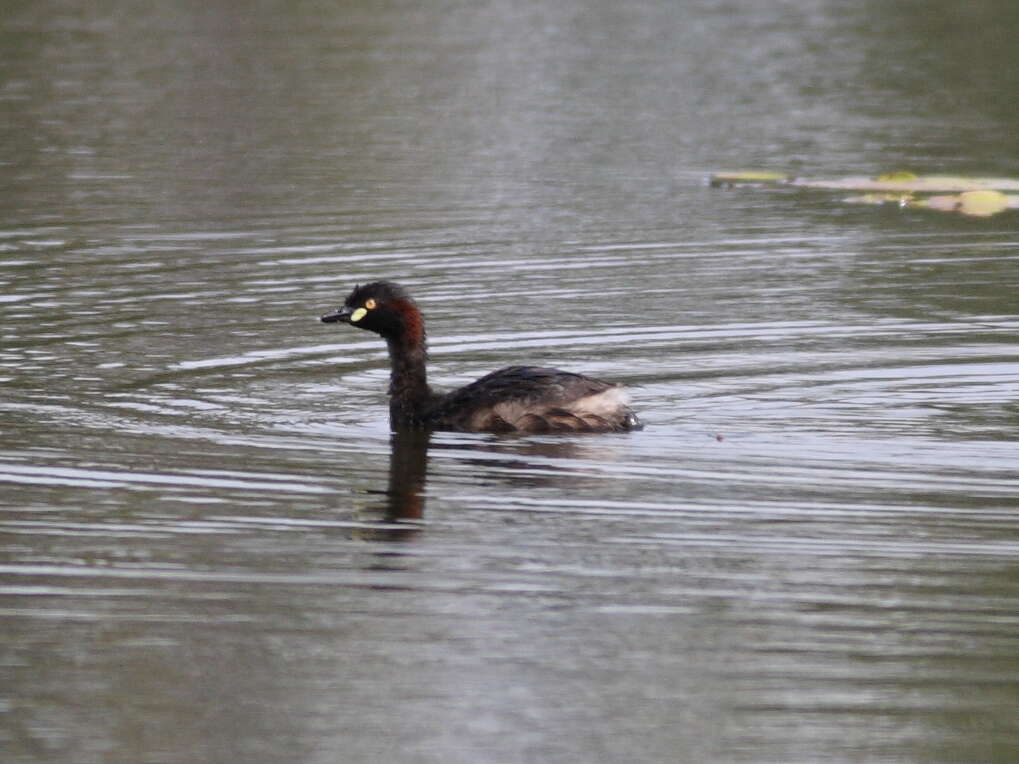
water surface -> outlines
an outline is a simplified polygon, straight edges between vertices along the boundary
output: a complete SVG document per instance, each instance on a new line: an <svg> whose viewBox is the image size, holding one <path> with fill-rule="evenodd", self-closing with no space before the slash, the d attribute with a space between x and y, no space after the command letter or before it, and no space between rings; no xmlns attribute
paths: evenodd
<svg viewBox="0 0 1019 764"><path fill-rule="evenodd" d="M969 220L895 209L848 208L825 195L709 189L708 171L755 166L825 175L905 169L1019 175L1010 94L1019 70L1008 3L925 3L923 18L885 4L775 3L344 4L262 3L241 14L195 4L127 10L116 3L21 5L5 17L0 255L0 608L4 637L0 732L7 762L69 762L1010 761L1019 742L1018 310L1019 250L1014 217ZM386 419L387 360L377 337L317 322L358 281L397 278L415 294L428 319L433 383L451 387L510 363L552 364L629 384L646 429L624 435L510 438L444 433L394 440Z"/></svg>

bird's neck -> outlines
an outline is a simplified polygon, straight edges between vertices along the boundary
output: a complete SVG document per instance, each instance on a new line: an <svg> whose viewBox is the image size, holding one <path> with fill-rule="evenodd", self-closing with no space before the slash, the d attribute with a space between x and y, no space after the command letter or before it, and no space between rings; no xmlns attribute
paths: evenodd
<svg viewBox="0 0 1019 764"><path fill-rule="evenodd" d="M423 337L418 337L404 333L398 336L386 338L391 361L391 381L389 389L391 424L394 428L420 425L428 407L432 394L427 382L426 364L427 352Z"/></svg>

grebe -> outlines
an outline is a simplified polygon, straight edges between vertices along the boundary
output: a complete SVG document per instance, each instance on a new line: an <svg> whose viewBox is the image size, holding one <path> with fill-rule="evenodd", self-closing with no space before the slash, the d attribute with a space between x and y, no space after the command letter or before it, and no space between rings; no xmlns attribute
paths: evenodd
<svg viewBox="0 0 1019 764"><path fill-rule="evenodd" d="M321 316L321 322L344 323L377 333L387 342L391 361L390 416L392 429L419 428L468 432L525 433L567 432L615 432L639 429L642 425L628 405L628 396L619 385L556 369L527 366L512 366L491 373L466 386L448 393L435 393L427 383L425 329L422 315L416 304L402 287L392 282L380 281L355 288L337 311Z"/></svg>

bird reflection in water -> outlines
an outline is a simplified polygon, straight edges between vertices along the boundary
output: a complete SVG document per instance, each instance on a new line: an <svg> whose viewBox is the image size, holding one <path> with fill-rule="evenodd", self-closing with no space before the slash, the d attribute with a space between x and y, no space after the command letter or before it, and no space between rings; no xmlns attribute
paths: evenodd
<svg viewBox="0 0 1019 764"><path fill-rule="evenodd" d="M474 469L473 478L479 485L556 486L568 494L589 480L600 482L605 480L604 465L617 460L622 452L618 444L583 437L569 440L498 437L470 441L472 457L459 456L454 462ZM432 431L418 428L402 428L390 435L391 452L386 490L374 492L385 497L362 510L362 519L366 523L356 532L359 539L374 541L400 541L412 539L423 530L429 448L463 449L464 441L431 443ZM588 468L592 461L602 466L593 471Z"/></svg>
<svg viewBox="0 0 1019 764"><path fill-rule="evenodd" d="M370 522L379 524L363 529L357 536L365 540L395 541L409 540L421 531L425 504L424 492L427 470L428 450L431 431L419 429L403 429L391 434L390 440L391 450L387 487L384 493L385 500L372 505L364 511L370 515Z"/></svg>

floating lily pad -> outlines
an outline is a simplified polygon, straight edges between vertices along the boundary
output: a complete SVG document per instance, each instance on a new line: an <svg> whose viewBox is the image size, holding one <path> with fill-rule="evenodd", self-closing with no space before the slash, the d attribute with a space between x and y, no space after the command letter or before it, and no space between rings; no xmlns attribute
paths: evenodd
<svg viewBox="0 0 1019 764"><path fill-rule="evenodd" d="M1009 196L996 191L990 191L982 190L950 195L937 195L911 202L910 206L953 212L976 217L988 217L1010 208L1019 208L1019 196Z"/></svg>
<svg viewBox="0 0 1019 764"><path fill-rule="evenodd" d="M782 186L802 189L862 192L859 196L848 197L845 201L850 203L879 205L886 204L951 212L977 217L987 217L1009 209L1019 209L1019 196L1006 194L1002 192L1019 192L1019 179L1010 178L921 175L906 171L895 171L874 177L854 176L825 179L798 178L785 173L764 171L714 173L710 179L711 185L724 187L745 186Z"/></svg>
<svg viewBox="0 0 1019 764"><path fill-rule="evenodd" d="M915 173L908 171L900 171L902 170L881 174L874 180L885 182L906 182L915 180L919 177Z"/></svg>
<svg viewBox="0 0 1019 764"><path fill-rule="evenodd" d="M894 174L871 179L866 177L850 177L835 179L796 179L789 182L795 186L805 188L878 192L951 193L986 190L1007 191L1019 191L1019 180L1006 178L976 178L949 176L915 176L907 178Z"/></svg>

